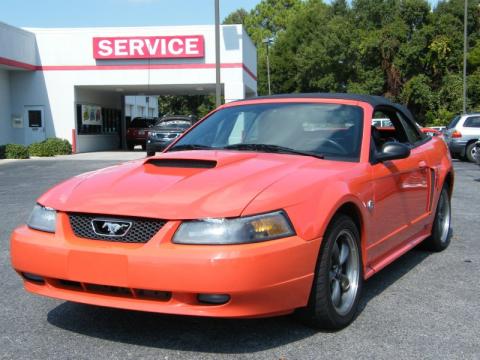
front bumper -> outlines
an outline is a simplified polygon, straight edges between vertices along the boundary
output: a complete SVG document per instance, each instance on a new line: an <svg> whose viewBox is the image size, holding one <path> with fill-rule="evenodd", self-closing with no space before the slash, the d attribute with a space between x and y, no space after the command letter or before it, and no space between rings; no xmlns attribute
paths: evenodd
<svg viewBox="0 0 480 360"><path fill-rule="evenodd" d="M23 226L16 229L11 236L11 251L12 265L17 272L34 274L45 278L45 283L37 283L24 278L25 289L33 293L76 302L119 308L173 314L224 317L257 317L286 313L307 305L321 239L306 241L296 236L288 238L253 244L217 246L176 245L170 241L178 225L179 221L169 221L147 244L131 244L82 239L72 233L67 214L59 213L56 234L40 232ZM227 294L231 297L227 303L220 305L207 305L198 301L197 294ZM157 291L167 294L164 299L141 296L147 291ZM104 286L100 292L96 285Z"/></svg>

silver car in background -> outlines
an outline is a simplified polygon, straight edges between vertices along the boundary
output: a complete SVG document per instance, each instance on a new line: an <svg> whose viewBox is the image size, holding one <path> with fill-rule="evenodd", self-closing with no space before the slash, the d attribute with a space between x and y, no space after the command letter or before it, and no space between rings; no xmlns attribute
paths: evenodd
<svg viewBox="0 0 480 360"><path fill-rule="evenodd" d="M473 113L471 114L465 114L454 117L444 131L444 136L450 150L452 157L458 159L465 161L476 162L477 154L479 147L475 145L480 138L480 113Z"/></svg>

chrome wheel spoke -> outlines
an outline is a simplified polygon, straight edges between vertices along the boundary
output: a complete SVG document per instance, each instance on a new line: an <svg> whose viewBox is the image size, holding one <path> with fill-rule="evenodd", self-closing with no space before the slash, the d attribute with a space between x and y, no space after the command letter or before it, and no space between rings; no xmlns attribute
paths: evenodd
<svg viewBox="0 0 480 360"><path fill-rule="evenodd" d="M339 264L342 265L345 263L349 256L350 252L348 245L346 243L342 243L339 258Z"/></svg>
<svg viewBox="0 0 480 360"><path fill-rule="evenodd" d="M341 289L339 281L336 279L335 278L332 282L331 287L331 294L332 302L335 307L339 307L340 306L341 298Z"/></svg>

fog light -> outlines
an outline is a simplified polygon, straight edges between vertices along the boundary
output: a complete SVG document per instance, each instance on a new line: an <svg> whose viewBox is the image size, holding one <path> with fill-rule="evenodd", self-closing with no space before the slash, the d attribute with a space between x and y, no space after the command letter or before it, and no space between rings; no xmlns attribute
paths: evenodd
<svg viewBox="0 0 480 360"><path fill-rule="evenodd" d="M44 278L38 275L23 272L22 275L26 280L40 284L44 284L45 282Z"/></svg>
<svg viewBox="0 0 480 360"><path fill-rule="evenodd" d="M227 303L230 299L230 296L226 294L198 294L197 298L199 302L208 304L219 305Z"/></svg>

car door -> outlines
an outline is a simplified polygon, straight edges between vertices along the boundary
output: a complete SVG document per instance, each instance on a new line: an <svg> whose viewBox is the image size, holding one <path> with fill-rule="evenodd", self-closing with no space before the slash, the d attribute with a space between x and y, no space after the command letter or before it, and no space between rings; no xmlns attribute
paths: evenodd
<svg viewBox="0 0 480 360"><path fill-rule="evenodd" d="M407 241L415 237L423 228L422 220L427 216L428 210L430 174L422 143L428 140L415 126L406 122L406 117L394 108L384 107L379 111L392 122L389 128L376 128L381 134L383 142L394 141L405 143L411 148L411 153L408 158L382 162L375 162L375 151L381 151L378 147L372 151L372 179L374 195L372 210L373 227L372 236L367 247L367 255L370 261L375 261L393 252Z"/></svg>

